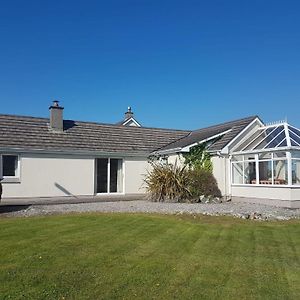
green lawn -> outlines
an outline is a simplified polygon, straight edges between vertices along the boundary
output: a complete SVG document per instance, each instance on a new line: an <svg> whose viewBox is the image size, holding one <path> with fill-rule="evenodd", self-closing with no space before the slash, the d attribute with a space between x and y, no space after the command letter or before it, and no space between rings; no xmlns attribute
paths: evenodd
<svg viewBox="0 0 300 300"><path fill-rule="evenodd" d="M45 217L0 219L0 299L300 299L300 221L280 222L258 222L219 217L201 217L148 215L112 214L84 214L80 215L49 216Z"/></svg>

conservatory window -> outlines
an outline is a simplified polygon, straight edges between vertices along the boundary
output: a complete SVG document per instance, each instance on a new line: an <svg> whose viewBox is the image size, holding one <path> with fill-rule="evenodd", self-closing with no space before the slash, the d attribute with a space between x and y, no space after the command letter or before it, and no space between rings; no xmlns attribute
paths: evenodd
<svg viewBox="0 0 300 300"><path fill-rule="evenodd" d="M235 161L234 158L232 160L233 184L250 184L273 185L283 185L288 184L288 162L285 151L271 153L269 152L255 155L255 154L239 156L240 161ZM293 179L294 184L299 184L300 168L300 158L298 159L293 159Z"/></svg>
<svg viewBox="0 0 300 300"><path fill-rule="evenodd" d="M272 178L272 174L273 170L272 165L272 160L269 160L265 161L260 161L259 164L259 183L262 184L271 184L273 183Z"/></svg>
<svg viewBox="0 0 300 300"><path fill-rule="evenodd" d="M292 163L292 184L296 185L300 185L300 160L293 160Z"/></svg>
<svg viewBox="0 0 300 300"><path fill-rule="evenodd" d="M256 182L256 165L255 161L245 161L244 164L244 183L247 184L255 184Z"/></svg>
<svg viewBox="0 0 300 300"><path fill-rule="evenodd" d="M283 121L259 127L246 139L235 148L231 161L233 174L232 181L233 184L278 185L298 185L300 188L300 129L296 128L284 121Z"/></svg>
<svg viewBox="0 0 300 300"><path fill-rule="evenodd" d="M300 185L300 151L296 151L292 152L292 184L295 185Z"/></svg>
<svg viewBox="0 0 300 300"><path fill-rule="evenodd" d="M286 160L274 160L273 164L274 174L274 184L286 184L288 183L288 179L287 162Z"/></svg>
<svg viewBox="0 0 300 300"><path fill-rule="evenodd" d="M236 184L243 184L243 162L236 162L232 164L232 173L233 183Z"/></svg>
<svg viewBox="0 0 300 300"><path fill-rule="evenodd" d="M272 153L268 152L260 154L259 155L259 160L271 160L272 158Z"/></svg>

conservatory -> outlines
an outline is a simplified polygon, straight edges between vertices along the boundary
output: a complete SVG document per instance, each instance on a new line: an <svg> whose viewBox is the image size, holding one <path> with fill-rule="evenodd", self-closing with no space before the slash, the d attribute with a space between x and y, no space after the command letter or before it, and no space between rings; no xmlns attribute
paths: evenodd
<svg viewBox="0 0 300 300"><path fill-rule="evenodd" d="M245 140L238 145L231 154L231 193L233 197L247 197L261 203L283 205L289 207L300 207L300 130L292 126L285 122L259 127Z"/></svg>

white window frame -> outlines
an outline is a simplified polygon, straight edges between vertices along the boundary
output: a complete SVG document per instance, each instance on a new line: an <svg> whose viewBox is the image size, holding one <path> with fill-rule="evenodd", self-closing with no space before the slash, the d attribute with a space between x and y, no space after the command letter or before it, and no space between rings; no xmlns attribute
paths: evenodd
<svg viewBox="0 0 300 300"><path fill-rule="evenodd" d="M291 172L292 174L292 169L293 161L299 161L300 163L300 158L293 158L292 156L291 161ZM298 183L292 183L293 186L300 186L300 183L296 184Z"/></svg>
<svg viewBox="0 0 300 300"><path fill-rule="evenodd" d="M300 159L295 159L291 157L291 152L287 151L276 151L279 152L285 152L285 157L278 157L278 158L274 156L274 152L270 152L271 154L271 158L267 159L259 159L259 154L262 154L260 153L256 153L255 156L255 160L245 160L245 155L248 155L248 153L242 154L244 155L240 154L238 155L242 155L242 160L233 161L231 156L231 166L230 170L231 174L231 185L234 186L252 186L275 187L291 187L300 186L296 184L292 184L292 160L300 160ZM287 176L288 174L287 183L285 184L274 184L274 162L276 162L277 161L286 161L287 163ZM272 184L261 184L260 181L259 166L259 162L263 162L266 161L271 161L272 171ZM256 167L256 184L246 183L245 182L245 162L252 162L255 161ZM234 183L233 180L233 165L237 163L242 163L243 167L243 172L242 176L243 180L243 183ZM261 152L264 153L266 152Z"/></svg>
<svg viewBox="0 0 300 300"><path fill-rule="evenodd" d="M3 178L3 182L19 182L20 180L20 156L19 154L5 153L1 153L0 156L0 177ZM16 172L15 176L4 176L3 173L3 156L13 156L17 157L17 165Z"/></svg>

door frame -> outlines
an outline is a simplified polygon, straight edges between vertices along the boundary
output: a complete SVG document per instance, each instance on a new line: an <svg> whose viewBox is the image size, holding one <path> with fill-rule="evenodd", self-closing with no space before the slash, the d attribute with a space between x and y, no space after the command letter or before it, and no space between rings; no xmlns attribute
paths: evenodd
<svg viewBox="0 0 300 300"><path fill-rule="evenodd" d="M125 193L125 159L121 157L96 157L94 161L94 194L97 195L124 195ZM110 192L110 160L112 159L117 159L122 160L122 192ZM98 177L97 170L97 159L106 159L108 160L107 167L107 192L103 192L99 193L97 191L97 175Z"/></svg>

